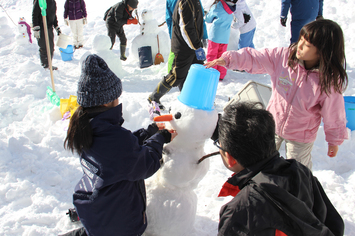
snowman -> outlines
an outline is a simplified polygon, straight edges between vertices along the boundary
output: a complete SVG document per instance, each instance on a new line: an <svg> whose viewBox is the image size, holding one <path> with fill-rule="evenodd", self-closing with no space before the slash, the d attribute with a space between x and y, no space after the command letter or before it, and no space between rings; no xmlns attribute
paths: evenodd
<svg viewBox="0 0 355 236"><path fill-rule="evenodd" d="M99 56L106 62L108 66L118 77L122 79L126 73L123 69L122 66L121 62L120 57L115 54L112 50L110 50L111 45L111 41L109 37L106 35L95 35L92 42L93 46L92 51L93 54L97 54ZM86 52L81 56L80 63L82 63L90 53L91 52Z"/></svg>
<svg viewBox="0 0 355 236"><path fill-rule="evenodd" d="M13 34L13 29L8 25L8 21L6 17L5 16L1 16L3 17L0 17L0 47L2 47L10 44L13 42L14 32Z"/></svg>
<svg viewBox="0 0 355 236"><path fill-rule="evenodd" d="M26 22L24 17L20 17L19 19L18 26L18 35L16 35L16 42L21 45L25 45L31 43L32 43L31 33L31 29L30 25Z"/></svg>
<svg viewBox="0 0 355 236"><path fill-rule="evenodd" d="M153 16L153 12L149 10L144 9L141 14L141 18L142 22L140 22L140 35L136 36L132 41L130 49L130 55L133 55L133 58L137 60L139 59L138 52L138 48L145 46L151 46L152 57L154 61L155 56L158 52L158 40L159 42L159 51L163 56L166 62L170 52L170 42L169 35L165 32L159 28L157 20Z"/></svg>
<svg viewBox="0 0 355 236"><path fill-rule="evenodd" d="M170 114L159 116L154 118L155 122L166 121L166 128L174 129L178 134L175 139L164 147L163 163L161 169L153 176L146 181L147 197L147 210L148 226L145 233L148 236L174 236L191 235L194 231L194 223L197 206L197 197L194 191L198 184L206 174L209 168L209 160L202 162L198 165L198 160L205 155L204 150L205 143L212 135L215 129L218 118L218 113L213 107L219 76L219 71L212 69L206 69L201 65L191 65L191 67L184 86L178 99L171 106ZM214 77L209 79L204 76L200 69L213 73ZM207 108L201 102L208 101ZM200 75L200 81L190 82L195 80ZM196 94L201 100L195 99ZM200 84L204 82L207 86ZM198 70L194 67L197 66Z"/></svg>

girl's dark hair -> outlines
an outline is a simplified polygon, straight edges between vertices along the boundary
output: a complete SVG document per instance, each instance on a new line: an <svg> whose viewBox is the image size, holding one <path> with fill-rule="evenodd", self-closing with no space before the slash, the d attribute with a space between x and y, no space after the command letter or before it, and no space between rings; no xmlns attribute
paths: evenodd
<svg viewBox="0 0 355 236"><path fill-rule="evenodd" d="M92 129L90 123L90 119L96 115L104 111L109 109L109 108L102 106L86 108L79 106L74 113L70 120L69 126L66 137L64 143L64 149L68 149L72 152L76 151L80 155L84 150L88 150L91 147L93 139L93 134Z"/></svg>
<svg viewBox="0 0 355 236"><path fill-rule="evenodd" d="M319 68L319 83L322 94L324 92L328 95L334 89L335 92L342 93L346 88L348 84L348 77L346 71L345 46L343 33L341 28L337 23L330 20L322 19L308 23L301 29L298 41L303 37L307 41L316 47L320 56L318 68ZM292 68L294 68L298 61L296 56L297 50L297 42L289 45L290 53L288 60L288 65Z"/></svg>

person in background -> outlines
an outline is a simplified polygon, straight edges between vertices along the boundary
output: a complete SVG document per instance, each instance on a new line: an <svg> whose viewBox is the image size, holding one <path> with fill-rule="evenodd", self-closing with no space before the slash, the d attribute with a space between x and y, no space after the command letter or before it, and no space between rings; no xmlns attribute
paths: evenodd
<svg viewBox="0 0 355 236"><path fill-rule="evenodd" d="M163 145L174 139L177 134L174 130L166 130L163 125L158 127L155 123L149 125L147 129L142 129L132 132L122 127L124 121L122 117L122 104L119 104L119 98L122 92L121 80L110 70L104 60L95 54L90 54L83 63L81 75L78 85L77 99L79 106L71 118L64 145L65 148L80 155L80 162L84 174L74 189L73 200L76 211L84 227L70 232L65 235L88 235L92 236L111 235L142 235L147 227L146 208L146 193L144 179L149 178L160 168L162 155Z"/></svg>
<svg viewBox="0 0 355 236"><path fill-rule="evenodd" d="M312 169L312 158L311 153L318 129L323 120L324 126L325 138L328 143L328 149L327 153L329 157L335 157L341 144L348 138L343 94L348 84L348 78L345 67L345 57L344 36L341 28L337 23L330 20L321 19L307 24L301 29L299 40L288 47L282 48L263 49L259 51L252 48L246 48L236 51L226 51L220 58L206 64L207 68L217 65L224 66L229 69L243 70L252 74L269 74L271 78L272 94L267 108L274 117L276 125L276 148L278 151L283 141L286 143L286 155L287 159L293 158Z"/></svg>
<svg viewBox="0 0 355 236"><path fill-rule="evenodd" d="M122 0L108 9L105 13L104 20L106 21L106 25L108 32L108 36L110 37L112 45L110 49L112 49L115 43L116 34L120 40L120 52L121 54L120 59L124 61L127 59L125 54L127 43L127 39L123 27L126 23L127 25L134 24L138 24L137 18L133 17L132 14L133 10L137 8L138 4L138 0Z"/></svg>
<svg viewBox="0 0 355 236"><path fill-rule="evenodd" d="M73 41L75 49L78 49L83 47L84 40L83 33L83 26L88 23L87 22L87 18L86 5L84 0L66 0L64 7L64 21L67 26L70 26L70 28L73 34Z"/></svg>
<svg viewBox="0 0 355 236"><path fill-rule="evenodd" d="M172 34L172 18L175 7L178 0L167 0L166 3L166 21L170 38L171 40ZM204 32L202 40L203 46L203 48L207 48L207 42L208 38L206 25L204 20L203 22L203 32ZM171 70L173 61L175 56L173 52L170 52L168 60L168 72ZM205 14L205 12L203 12L203 17ZM201 0L200 3L202 6Z"/></svg>
<svg viewBox="0 0 355 236"><path fill-rule="evenodd" d="M280 156L277 150L274 137L275 125L272 114L263 108L261 103L233 103L225 108L224 112L218 123L218 138L214 143L218 147L223 163L233 174L222 187L218 197L233 196L231 201L221 207L218 231L218 236L235 235L285 236L290 235L329 235L342 236L344 232L344 223L341 217L328 198L320 183L308 168L293 159L286 160Z"/></svg>
<svg viewBox="0 0 355 236"><path fill-rule="evenodd" d="M218 58L226 51L229 41L231 24L233 19L233 13L236 9L236 2L239 0L215 0L211 6L210 10L205 17L205 21L208 23L212 23L208 35L209 38L206 58L208 62ZM223 80L227 72L226 68L222 66L215 66L214 68L220 72L220 76L219 80Z"/></svg>
<svg viewBox="0 0 355 236"><path fill-rule="evenodd" d="M32 29L34 32L34 36L37 40L39 48L39 52L41 64L45 69L49 68L48 56L47 53L46 42L44 32L43 19L40 6L39 4L39 0L33 0L32 21ZM60 27L58 26L58 22L56 13L57 9L55 0L46 0L46 6L47 4L46 13L46 20L48 32L48 36L50 51L51 59L53 59L54 45L54 37L53 28L56 30L58 37L61 33ZM53 71L58 69L56 66L52 66Z"/></svg>
<svg viewBox="0 0 355 236"><path fill-rule="evenodd" d="M256 21L245 0L238 0L236 4L236 9L233 14L234 14L234 20L231 26L233 28L231 29L239 30L240 34L239 36L238 49L244 48L247 47L255 48L253 41L254 36L256 28Z"/></svg>
<svg viewBox="0 0 355 236"><path fill-rule="evenodd" d="M297 42L299 38L299 34L302 27L306 24L317 19L323 19L323 0L281 0L281 9L280 22L282 26L286 27L288 12L290 9L291 19L290 23L291 27L291 38L290 40L291 44Z"/></svg>
<svg viewBox="0 0 355 236"><path fill-rule="evenodd" d="M178 86L181 91L191 65L194 64L203 64L205 58L202 40L204 34L203 23L203 9L200 0L178 0L177 4L174 10L173 17L173 28L171 42L171 50L175 56L172 64L172 68L169 72L158 84L154 91L148 96L148 101L151 105L152 101L157 102L161 110L165 109L159 99L172 89L170 88Z"/></svg>

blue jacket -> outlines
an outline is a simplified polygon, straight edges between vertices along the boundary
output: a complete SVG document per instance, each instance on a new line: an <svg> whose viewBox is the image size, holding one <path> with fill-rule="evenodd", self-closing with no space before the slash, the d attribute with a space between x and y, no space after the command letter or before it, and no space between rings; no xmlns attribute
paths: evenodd
<svg viewBox="0 0 355 236"><path fill-rule="evenodd" d="M133 236L141 235L145 230L147 223L145 212L146 208L146 196L144 180L154 174L160 167L160 162L164 141L164 137L159 133L155 133L159 128L151 126L146 130L142 129L138 130L132 133L121 126L123 122L122 113L122 104L117 106L99 114L92 119L90 123L93 131L93 142L91 148L87 151L83 152L80 158L80 162L83 170L83 176L76 186L73 196L74 203L81 221L89 235L108 236L112 235L129 236Z"/></svg>
<svg viewBox="0 0 355 236"><path fill-rule="evenodd" d="M292 16L292 20L315 20L318 15L323 15L323 0L282 0L281 11L281 16L282 18L287 17L289 9Z"/></svg>
<svg viewBox="0 0 355 236"><path fill-rule="evenodd" d="M170 39L172 36L172 17L174 10L175 7L178 0L167 0L166 3L166 21L168 28ZM205 21L203 21L203 31L204 29L203 39L208 39L207 31L207 27L206 26ZM202 7L202 4L200 0L201 5ZM203 15L204 17L204 13L203 11Z"/></svg>
<svg viewBox="0 0 355 236"><path fill-rule="evenodd" d="M227 4L222 4L222 0L216 4L213 4L210 10L206 16L205 21L208 23L212 23L212 25L209 30L208 39L216 43L224 44L228 44L229 42L231 24L233 19L233 11L228 8Z"/></svg>

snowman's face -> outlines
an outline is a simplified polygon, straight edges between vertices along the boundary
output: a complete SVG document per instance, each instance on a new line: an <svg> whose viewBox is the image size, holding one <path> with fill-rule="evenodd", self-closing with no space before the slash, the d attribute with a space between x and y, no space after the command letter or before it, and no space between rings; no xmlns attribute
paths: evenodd
<svg viewBox="0 0 355 236"><path fill-rule="evenodd" d="M141 19L142 17L143 22L146 21L152 20L153 19L153 15L152 11L145 9L144 9L141 14Z"/></svg>
<svg viewBox="0 0 355 236"><path fill-rule="evenodd" d="M173 103L169 113L173 115L173 120L166 125L168 129L170 125L178 134L177 139L181 141L188 142L194 142L203 141L211 137L214 130L216 126L218 118L218 114L216 110L208 111L202 110L189 107L179 101Z"/></svg>
<svg viewBox="0 0 355 236"><path fill-rule="evenodd" d="M27 31L27 27L23 24L18 24L18 31L21 33L26 33Z"/></svg>

